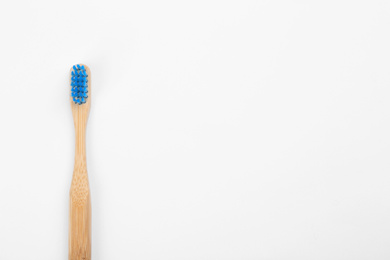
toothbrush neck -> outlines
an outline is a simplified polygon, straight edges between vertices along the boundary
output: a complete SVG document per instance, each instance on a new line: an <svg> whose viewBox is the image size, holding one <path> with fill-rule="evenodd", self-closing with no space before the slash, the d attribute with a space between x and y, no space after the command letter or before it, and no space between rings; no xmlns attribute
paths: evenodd
<svg viewBox="0 0 390 260"><path fill-rule="evenodd" d="M85 161L86 159L86 122L82 122L78 121L80 122L75 123L75 135L76 139L75 146L75 155L76 159L80 160L80 159Z"/></svg>

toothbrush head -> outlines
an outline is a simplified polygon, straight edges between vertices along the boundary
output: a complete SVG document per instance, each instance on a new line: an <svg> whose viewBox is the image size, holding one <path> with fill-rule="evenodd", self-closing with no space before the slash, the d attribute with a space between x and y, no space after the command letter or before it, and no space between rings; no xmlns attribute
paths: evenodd
<svg viewBox="0 0 390 260"><path fill-rule="evenodd" d="M81 105L86 103L88 96L88 74L86 68L82 65L78 64L73 66L73 70L71 72L71 96L75 104Z"/></svg>

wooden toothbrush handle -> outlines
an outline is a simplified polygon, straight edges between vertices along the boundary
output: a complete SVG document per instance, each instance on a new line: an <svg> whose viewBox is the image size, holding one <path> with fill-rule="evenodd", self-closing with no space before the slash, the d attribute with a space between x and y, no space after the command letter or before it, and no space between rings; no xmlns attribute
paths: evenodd
<svg viewBox="0 0 390 260"><path fill-rule="evenodd" d="M69 227L69 260L91 260L91 203L90 194L87 171L86 170L85 163L76 161L70 193L70 204Z"/></svg>

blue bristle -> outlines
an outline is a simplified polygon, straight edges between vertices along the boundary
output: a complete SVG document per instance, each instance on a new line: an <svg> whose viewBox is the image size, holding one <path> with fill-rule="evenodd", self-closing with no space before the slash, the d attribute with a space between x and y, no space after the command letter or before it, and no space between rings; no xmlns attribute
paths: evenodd
<svg viewBox="0 0 390 260"><path fill-rule="evenodd" d="M87 82L88 82L87 78L88 76L85 68L82 64L81 66L78 64L73 66L73 69L71 73L72 77L71 78L71 95L75 104L79 104L80 105L86 103L86 98L87 100L88 96L86 93L88 93L88 86Z"/></svg>

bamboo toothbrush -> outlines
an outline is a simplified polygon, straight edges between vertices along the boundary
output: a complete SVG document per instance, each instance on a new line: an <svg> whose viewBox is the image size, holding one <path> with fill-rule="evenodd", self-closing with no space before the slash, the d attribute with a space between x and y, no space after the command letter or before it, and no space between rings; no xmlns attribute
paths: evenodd
<svg viewBox="0 0 390 260"><path fill-rule="evenodd" d="M70 204L69 227L69 260L91 260L91 205L89 184L86 165L86 126L90 108L91 96L90 98L91 88L91 76L90 69L85 65L80 64L72 67L70 84L71 86L71 93L70 102L74 121L76 142L75 143L75 159L74 168L70 191Z"/></svg>

